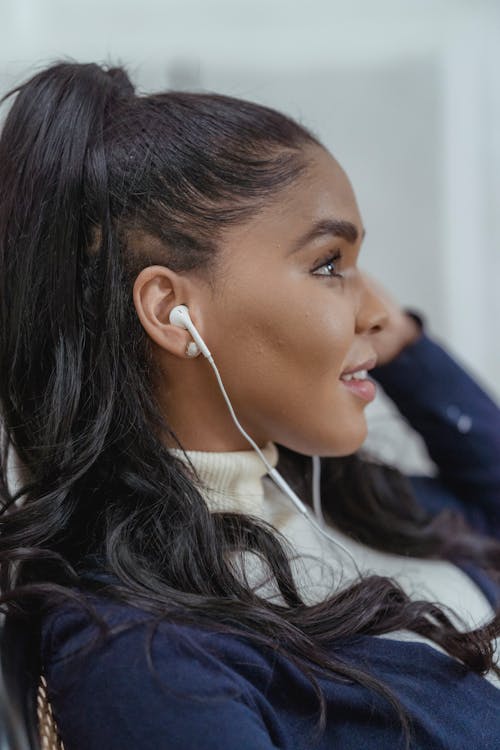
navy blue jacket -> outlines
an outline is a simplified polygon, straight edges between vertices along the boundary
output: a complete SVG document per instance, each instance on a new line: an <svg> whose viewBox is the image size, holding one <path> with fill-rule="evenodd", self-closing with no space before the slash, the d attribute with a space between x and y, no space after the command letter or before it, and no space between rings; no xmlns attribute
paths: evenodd
<svg viewBox="0 0 500 750"><path fill-rule="evenodd" d="M223 748L246 750L304 750L312 747L321 750L397 750L404 747L399 723L387 702L375 693L357 685L333 680L319 680L328 705L327 728L315 745L312 735L318 703L310 683L291 663L272 650L254 646L243 637L221 635L199 627L161 623L152 640L152 654L156 675L151 673L145 654L148 615L136 609L103 602L98 608L112 625L132 621L136 623L87 657L77 654L93 632L82 614L69 609L46 619L43 626L42 653L50 696L66 750L219 750ZM410 424L421 434L440 473L437 477L411 479L419 501L434 512L446 507L458 508L477 529L486 534L500 537L500 410L444 349L425 334L390 363L372 372ZM413 721L413 748L420 750L492 750L500 747L500 690L453 659L426 644L364 636L342 649L342 658L375 674L395 693ZM462 568L478 583L492 604L500 600L500 588L470 564Z"/></svg>

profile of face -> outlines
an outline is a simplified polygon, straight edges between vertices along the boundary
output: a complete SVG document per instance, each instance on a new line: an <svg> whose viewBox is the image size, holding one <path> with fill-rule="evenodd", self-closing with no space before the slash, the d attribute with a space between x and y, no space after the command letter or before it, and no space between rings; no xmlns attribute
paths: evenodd
<svg viewBox="0 0 500 750"><path fill-rule="evenodd" d="M175 273L158 265L142 270L134 285L134 302L142 323L151 339L163 373L157 396L168 420L186 450L250 450L250 445L235 427L208 361L201 355L192 360L184 352L191 338L188 332L168 324L168 312L177 304L187 304L193 322L210 349L241 425L261 447L271 440L306 455L339 456L354 453L366 438L365 408L373 396L373 384L357 385L342 378L346 370L371 369L377 361L372 336L383 328L387 317L383 303L365 283L357 263L365 231L350 182L336 160L323 148L309 145L305 150L309 170L260 213L245 224L224 231L213 284L207 283L198 272Z"/></svg>

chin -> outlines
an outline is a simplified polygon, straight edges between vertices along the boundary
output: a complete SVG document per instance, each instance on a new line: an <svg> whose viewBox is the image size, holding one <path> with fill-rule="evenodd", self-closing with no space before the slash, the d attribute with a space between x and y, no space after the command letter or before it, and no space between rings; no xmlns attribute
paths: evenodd
<svg viewBox="0 0 500 750"><path fill-rule="evenodd" d="M291 437L287 440L277 440L281 444L298 453L309 456L332 457L341 457L354 454L361 448L367 436L368 431L366 420L364 419L355 425L351 424L350 429L341 431L337 428L332 434L331 423L323 435L316 431L309 434L303 433L295 438Z"/></svg>
<svg viewBox="0 0 500 750"><path fill-rule="evenodd" d="M324 435L316 435L316 440L311 439L311 446L316 449L309 455L316 455L324 457L331 456L339 457L351 455L358 451L366 440L368 432L368 426L363 412L348 422L330 422Z"/></svg>
<svg viewBox="0 0 500 750"><path fill-rule="evenodd" d="M333 446L320 449L322 450L317 450L309 455L317 455L321 457L343 457L352 455L358 451L364 443L364 439L359 440L344 441L340 447L338 442Z"/></svg>

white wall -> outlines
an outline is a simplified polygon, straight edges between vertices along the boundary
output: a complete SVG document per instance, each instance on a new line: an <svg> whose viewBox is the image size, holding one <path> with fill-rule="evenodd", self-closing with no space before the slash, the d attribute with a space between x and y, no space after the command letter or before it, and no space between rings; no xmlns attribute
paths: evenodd
<svg viewBox="0 0 500 750"><path fill-rule="evenodd" d="M315 130L347 170L355 188L368 233L362 256L365 267L384 281L403 304L417 307L427 316L430 328L476 375L491 394L500 399L500 217L500 84L500 2L484 0L353 0L341 3L336 0L183 0L177 3L170 0L85 0L3 0L0 9L0 87L4 89L60 56L85 61L124 62L142 91L173 87L200 87L260 101L290 113ZM378 424L388 410L382 399L368 410L371 420ZM424 461L417 445L415 462Z"/></svg>

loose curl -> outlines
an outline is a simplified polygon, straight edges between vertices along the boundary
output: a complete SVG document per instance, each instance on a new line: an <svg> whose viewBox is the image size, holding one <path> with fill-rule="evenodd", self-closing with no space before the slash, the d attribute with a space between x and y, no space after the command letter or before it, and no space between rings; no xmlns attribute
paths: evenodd
<svg viewBox="0 0 500 750"><path fill-rule="evenodd" d="M326 650L361 635L376 635L406 629L431 639L479 675L494 669L492 639L500 634L500 611L490 623L473 631L459 632L442 607L423 601L411 601L395 580L371 574L313 606L304 603L292 575L288 540L264 520L237 513L211 513L183 466L164 446L167 435L181 446L158 407L153 385L157 372L151 344L136 315L132 297L133 280L144 266L161 263L177 271L195 270L215 279L220 235L228 227L243 223L273 201L307 169L303 147L321 142L305 127L268 107L213 93L167 92L138 97L124 69L61 60L4 96L17 95L5 121L0 141L0 397L4 434L1 465L0 603L5 614L30 622L35 633L47 612L68 602L81 605L99 622L89 595L99 595L146 610L160 619L199 624L217 631L236 634L282 653L311 679L320 704L318 731L324 731L327 710L317 676L354 681L383 695L397 712L409 748L412 727L398 699L382 682ZM471 530L460 515L449 510L432 517L419 507L405 478L395 469L356 455L322 459L322 491L325 513L347 533L379 549L425 557L472 560L497 576L500 571L500 544ZM228 554L251 549L267 563L286 605L279 605L258 596L228 565ZM281 446L279 469L311 505L309 463L305 457ZM24 470L20 488L10 490L6 466L14 450ZM98 575L112 576L105 587Z"/></svg>

